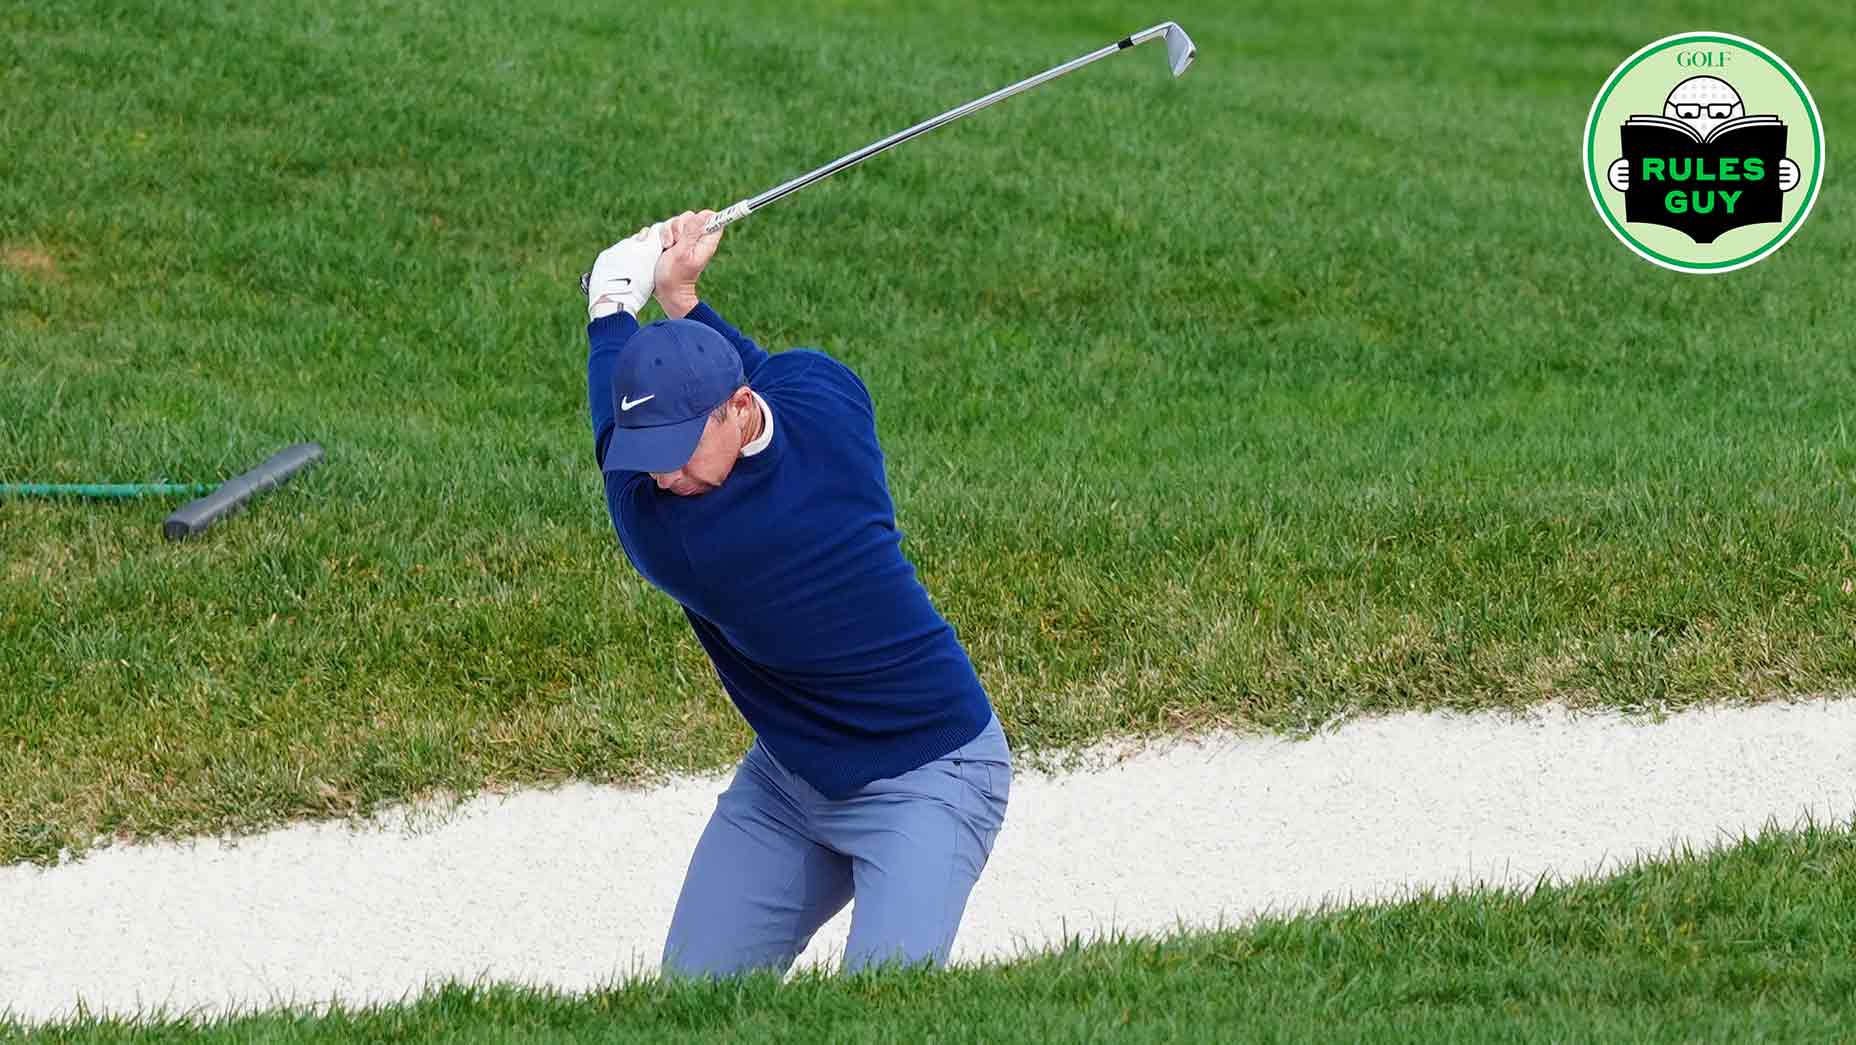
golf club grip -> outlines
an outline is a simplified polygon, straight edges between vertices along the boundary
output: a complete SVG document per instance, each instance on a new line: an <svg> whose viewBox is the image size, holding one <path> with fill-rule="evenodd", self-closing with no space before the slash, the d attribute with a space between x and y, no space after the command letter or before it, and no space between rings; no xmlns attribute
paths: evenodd
<svg viewBox="0 0 1856 1045"><path fill-rule="evenodd" d="M222 484L216 491L185 505L168 517L163 524L164 536L173 541L200 534L256 496L279 485L323 457L322 448L313 442L286 447L255 468Z"/></svg>
<svg viewBox="0 0 1856 1045"><path fill-rule="evenodd" d="M714 215L705 225L703 231L705 235L713 234L729 224L746 216L753 211L749 201L743 200ZM582 295L590 294L591 271L581 274L579 284Z"/></svg>
<svg viewBox="0 0 1856 1045"><path fill-rule="evenodd" d="M743 200L716 214L704 226L704 235L712 234L739 219L745 217L753 211L749 201Z"/></svg>

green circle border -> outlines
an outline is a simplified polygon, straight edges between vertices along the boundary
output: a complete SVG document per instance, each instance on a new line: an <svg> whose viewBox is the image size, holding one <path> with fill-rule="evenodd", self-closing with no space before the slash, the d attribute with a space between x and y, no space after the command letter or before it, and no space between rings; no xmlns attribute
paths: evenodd
<svg viewBox="0 0 1856 1045"><path fill-rule="evenodd" d="M1677 270L1706 273L1749 265L1782 246L1812 209L1823 175L1823 134L1814 100L1784 62L1762 45L1745 38L1721 35L1709 30L1667 37L1648 46L1613 72L1593 104L1585 138L1585 166L1590 193L1599 211L1616 234L1641 255ZM1693 262L1667 256L1638 241L1610 211L1601 194L1594 166L1595 140L1599 114L1613 89L1637 65L1652 56L1670 48L1696 42L1720 43L1751 50L1779 72L1793 88L1803 103L1813 131L1813 178L1806 198L1789 222L1761 247L1739 257L1716 262Z"/></svg>

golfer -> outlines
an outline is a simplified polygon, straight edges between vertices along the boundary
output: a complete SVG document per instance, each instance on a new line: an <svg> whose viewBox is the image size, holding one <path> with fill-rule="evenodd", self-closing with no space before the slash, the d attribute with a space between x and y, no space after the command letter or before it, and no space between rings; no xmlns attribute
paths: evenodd
<svg viewBox="0 0 1856 1045"><path fill-rule="evenodd" d="M667 974L720 976L759 968L786 972L819 927L855 897L844 970L885 962L945 964L970 892L986 863L1006 811L1012 763L1002 729L967 655L903 556L869 392L852 369L818 350L794 349L771 356L697 298L696 284L723 233L705 234L708 210L658 223L600 253L588 280L588 391L594 440L613 526L634 569L681 605L723 686L756 735L696 845L671 923L661 965ZM640 327L636 315L653 293L668 318Z"/></svg>

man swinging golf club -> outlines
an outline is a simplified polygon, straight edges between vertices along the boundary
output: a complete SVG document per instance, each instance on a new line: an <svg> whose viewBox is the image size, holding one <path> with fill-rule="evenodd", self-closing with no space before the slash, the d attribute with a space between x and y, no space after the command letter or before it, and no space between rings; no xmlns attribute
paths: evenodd
<svg viewBox="0 0 1856 1045"><path fill-rule="evenodd" d="M754 969L787 970L822 924L855 897L844 970L885 962L945 964L968 897L989 856L1006 808L1012 764L1001 726L963 647L933 605L902 552L868 389L852 370L819 350L795 349L770 355L698 299L696 283L724 233L703 231L715 212L703 210L643 230L600 254L588 278L588 390L596 458L602 467L610 516L625 553L641 575L680 604L728 694L757 735L696 845L669 930L661 965L668 975L726 975ZM668 318L640 328L635 315L654 294Z"/></svg>

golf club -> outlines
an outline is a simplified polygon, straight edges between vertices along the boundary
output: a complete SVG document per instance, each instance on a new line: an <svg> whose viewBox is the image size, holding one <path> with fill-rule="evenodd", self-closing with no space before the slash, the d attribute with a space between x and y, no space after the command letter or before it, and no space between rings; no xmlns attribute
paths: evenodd
<svg viewBox="0 0 1856 1045"><path fill-rule="evenodd" d="M1196 57L1196 48L1183 29L1173 22L1166 22L1131 35L1097 50L1005 87L875 142L751 198L740 201L718 213L705 225L705 233L711 233L801 189L924 133L1108 56L1157 38L1164 39L1171 73L1176 78L1183 75ZM590 274L583 274L581 282L582 293L587 291Z"/></svg>

